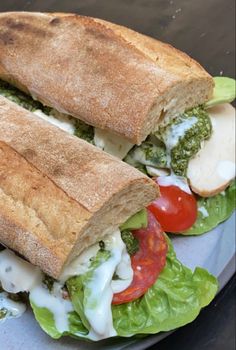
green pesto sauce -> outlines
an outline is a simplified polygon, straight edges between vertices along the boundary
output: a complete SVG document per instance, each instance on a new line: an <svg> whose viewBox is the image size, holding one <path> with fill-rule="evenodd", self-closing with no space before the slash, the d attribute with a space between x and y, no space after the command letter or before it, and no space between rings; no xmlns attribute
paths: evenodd
<svg viewBox="0 0 236 350"><path fill-rule="evenodd" d="M4 81L0 80L0 95L1 95L24 108L32 112L37 110L41 110L45 115L56 117L53 108L45 106L40 102L35 100L30 96L16 88ZM75 125L75 130L74 135L87 141L88 142L93 143L94 135L94 128L79 120L75 120L75 118L71 117L74 121Z"/></svg>
<svg viewBox="0 0 236 350"><path fill-rule="evenodd" d="M140 146L136 146L133 148L131 150L125 158L124 161L129 164L135 167L145 173L147 173L146 170L146 166L153 166L159 168L165 168L167 165L167 161L166 152L164 144L156 145L150 141L148 140L143 142Z"/></svg>
<svg viewBox="0 0 236 350"><path fill-rule="evenodd" d="M4 81L0 80L0 95L1 95L24 108L32 112L39 109L40 110L44 113L48 115L49 115L52 109L52 108L44 106L43 104L38 101L34 100L31 96L28 95Z"/></svg>
<svg viewBox="0 0 236 350"><path fill-rule="evenodd" d="M212 130L211 120L210 119L207 112L200 106L188 111L183 114L178 116L172 120L166 125L160 127L158 131L155 135L167 145L168 145L168 139L171 135L170 128L174 131L174 127L180 126L181 122L184 125L190 120L195 121L188 130L187 129L181 137L179 137L177 144L173 148L169 149L167 147L167 152L170 156L170 165L175 174L179 176L186 176L187 171L187 167L190 159L200 150L201 146L201 142L207 139L211 136Z"/></svg>
<svg viewBox="0 0 236 350"><path fill-rule="evenodd" d="M89 125L84 122L80 120L76 120L75 123L75 130L74 135L78 137L83 139L88 142L94 144L94 127Z"/></svg>
<svg viewBox="0 0 236 350"><path fill-rule="evenodd" d="M139 249L139 242L129 230L125 230L121 232L121 237L126 246L127 251L129 255L134 255Z"/></svg>

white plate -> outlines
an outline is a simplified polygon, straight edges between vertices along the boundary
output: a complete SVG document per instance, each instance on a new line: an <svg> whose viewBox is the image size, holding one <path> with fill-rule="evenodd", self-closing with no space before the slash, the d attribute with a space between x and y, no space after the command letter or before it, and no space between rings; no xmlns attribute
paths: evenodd
<svg viewBox="0 0 236 350"><path fill-rule="evenodd" d="M67 337L61 339L56 341L47 336L40 328L29 309L21 318L8 320L0 326L0 337L1 343L0 348L3 350L15 350L26 349L37 350L41 349L46 350L67 350L71 349L96 350L104 349L109 350L115 350L128 349L139 350L144 349L161 340L170 333L164 333L146 337L142 339L128 338L103 341L98 343L84 342ZM210 232L201 236L191 237L175 236L173 239L175 250L179 259L184 264L192 269L198 266L204 267L219 279L220 289L224 288L223 287L235 272L235 214L231 218Z"/></svg>

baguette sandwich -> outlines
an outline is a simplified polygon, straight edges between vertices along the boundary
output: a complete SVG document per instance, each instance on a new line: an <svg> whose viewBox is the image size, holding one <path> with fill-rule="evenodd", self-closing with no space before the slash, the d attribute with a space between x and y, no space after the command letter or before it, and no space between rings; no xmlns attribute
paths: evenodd
<svg viewBox="0 0 236 350"><path fill-rule="evenodd" d="M71 14L14 12L0 14L0 93L34 112L39 117L49 121L70 133L78 136L127 162L150 176L164 176L160 183L175 186L187 181L192 191L197 194L197 200L191 222L181 227L181 234L200 234L208 231L231 214L234 206L231 198L236 186L232 183L235 176L235 110L229 103L235 98L235 81L229 78L219 77L214 79L195 61L185 54L169 45L126 28L98 19ZM215 211L216 202L224 209L219 216ZM180 227L166 227L167 231L180 232ZM189 187L186 192L191 193Z"/></svg>
<svg viewBox="0 0 236 350"><path fill-rule="evenodd" d="M184 266L177 260L171 244L153 215L144 209L158 194L158 187L153 181L135 169L84 141L59 129L5 98L0 96L0 244L0 321L7 318L20 316L26 308L21 300L22 294L28 297L36 319L45 332L54 338L59 338L64 335L97 340L115 336L128 336L144 333L148 334L172 329L192 321L198 314L201 308L207 305L213 298L217 290L217 280L205 270L198 268L193 272Z"/></svg>

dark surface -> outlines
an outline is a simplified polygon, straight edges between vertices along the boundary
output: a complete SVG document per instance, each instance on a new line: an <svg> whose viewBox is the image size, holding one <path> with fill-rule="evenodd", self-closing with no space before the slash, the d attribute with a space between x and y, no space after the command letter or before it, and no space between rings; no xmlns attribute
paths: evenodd
<svg viewBox="0 0 236 350"><path fill-rule="evenodd" d="M132 28L143 33L170 43L189 54L196 59L213 75L235 76L235 15L234 0L105 0L37 0L33 1L9 0L0 0L0 11L14 11L22 10L29 11L72 12L106 19ZM212 350L235 350L235 314L236 276L228 284L208 308L202 311L199 317L191 324L182 328L149 349L168 350L196 350Z"/></svg>

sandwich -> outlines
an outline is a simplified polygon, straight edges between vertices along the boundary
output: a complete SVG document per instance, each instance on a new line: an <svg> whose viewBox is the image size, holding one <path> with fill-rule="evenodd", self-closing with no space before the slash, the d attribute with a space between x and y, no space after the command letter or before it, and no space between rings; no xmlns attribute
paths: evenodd
<svg viewBox="0 0 236 350"><path fill-rule="evenodd" d="M175 217L183 224L166 226L165 222L173 221L173 216L167 217L163 211L159 214L160 204L156 201L151 209L167 232L195 235L209 231L230 216L234 208L235 183L233 182L235 175L235 110L229 103L235 98L235 82L232 78L221 77L212 78L198 63L185 54L169 45L126 28L100 19L85 17L73 14L13 12L0 14L0 94L12 100L33 112L38 116L116 156L150 176L159 182L162 197L168 186L172 195L167 198L172 204L176 187L182 191L184 207L175 207L175 212L185 212L185 216Z"/></svg>
<svg viewBox="0 0 236 350"><path fill-rule="evenodd" d="M198 314L214 297L217 291L217 280L204 269L198 268L193 272L178 261L170 241L151 212L145 209L158 195L158 186L148 177L134 168L84 141L39 118L32 113L5 98L0 96L0 303L0 320L19 316L25 311L24 298L28 298L36 319L44 331L54 338L59 338L64 335L97 341L101 339L118 336L126 337L138 334L150 334L177 328L193 320Z"/></svg>

